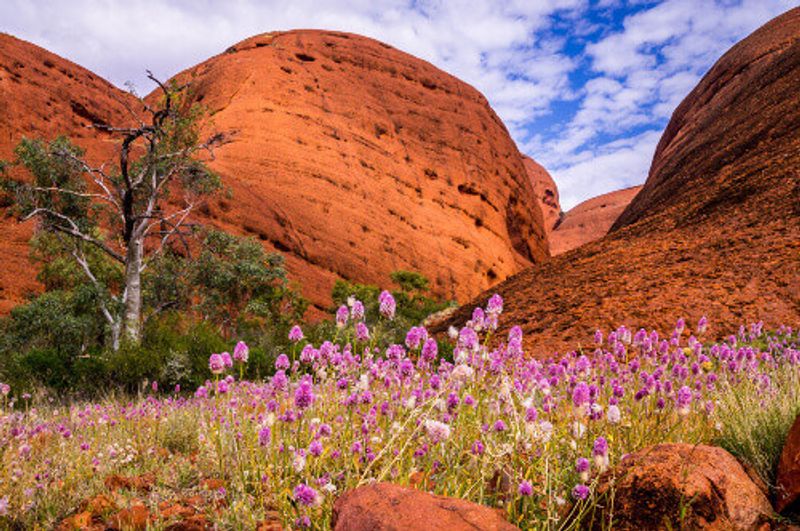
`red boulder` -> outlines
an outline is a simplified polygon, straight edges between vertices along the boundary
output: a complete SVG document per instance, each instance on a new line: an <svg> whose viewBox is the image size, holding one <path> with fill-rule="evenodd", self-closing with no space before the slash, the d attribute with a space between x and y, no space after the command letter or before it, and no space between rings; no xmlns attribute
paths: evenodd
<svg viewBox="0 0 800 531"><path fill-rule="evenodd" d="M390 483L377 483L355 489L344 494L335 502L331 526L335 531L407 531L440 530L463 531L486 530L510 531L519 529L506 521L501 511L464 500L433 495L419 490L401 487Z"/></svg>

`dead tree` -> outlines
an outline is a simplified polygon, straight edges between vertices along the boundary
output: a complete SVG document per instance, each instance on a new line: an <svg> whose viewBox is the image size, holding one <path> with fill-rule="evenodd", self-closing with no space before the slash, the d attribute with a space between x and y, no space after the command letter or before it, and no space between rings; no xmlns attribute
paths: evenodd
<svg viewBox="0 0 800 531"><path fill-rule="evenodd" d="M38 141L23 141L16 151L20 164L27 168L33 178L14 181L13 194L22 219L38 219L38 229L58 235L88 280L108 295L99 302L101 312L108 324L113 348L118 350L121 338L136 343L140 342L142 327L142 273L167 247L173 239L185 237L189 216L204 196L214 191L220 185L217 177L207 169L200 157L202 151L213 157L212 148L222 140L221 135L215 135L202 142L199 138L199 110L187 103L187 88L163 84L148 71L148 78L158 85L161 95L160 104L152 106L140 98L141 112L137 112L126 102L122 102L131 114L133 127L96 124L92 126L119 139L119 157L116 163L93 166L86 161L82 152L63 138L48 144ZM95 248L121 267L122 284L114 291L103 285L87 256L87 245Z"/></svg>

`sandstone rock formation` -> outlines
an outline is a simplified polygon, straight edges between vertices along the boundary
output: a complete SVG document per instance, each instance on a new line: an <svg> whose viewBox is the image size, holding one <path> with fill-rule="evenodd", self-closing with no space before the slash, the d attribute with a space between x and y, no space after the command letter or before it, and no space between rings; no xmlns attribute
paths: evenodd
<svg viewBox="0 0 800 531"><path fill-rule="evenodd" d="M430 531L438 530L469 531L478 529L488 531L511 531L519 529L504 519L502 511L479 505L465 500L434 495L415 489L402 487L388 483L378 483L358 488L345 493L335 502L332 519L332 528L336 531Z"/></svg>
<svg viewBox="0 0 800 531"><path fill-rule="evenodd" d="M615 468L600 477L597 492L599 497L613 496L613 529L624 530L659 529L750 530L769 523L773 513L771 505L764 494L752 481L737 460L725 450L715 446L677 444L661 444L643 449L628 456ZM607 524L610 515L603 515L604 520Z"/></svg>
<svg viewBox="0 0 800 531"><path fill-rule="evenodd" d="M28 42L0 32L0 161L13 159L13 150L23 137L51 139L61 135L68 135L73 142L87 151L87 157L94 161L105 160L114 150L113 141L105 134L89 127L94 123L123 124L129 117L124 102L130 105L132 98L96 75L77 65ZM19 224L2 209L0 204L0 254L3 266L0 270L0 315L22 301L25 293L41 289L35 279L36 274L28 259L29 249L28 243L33 231L33 223Z"/></svg>
<svg viewBox="0 0 800 531"><path fill-rule="evenodd" d="M557 185L547 170L530 157L522 155L524 164L534 189L534 193L542 212L544 227L549 238L551 233L557 224L560 222L562 215Z"/></svg>
<svg viewBox="0 0 800 531"><path fill-rule="evenodd" d="M425 273L438 295L464 300L547 256L546 236L540 212L521 157L503 125L478 91L427 63L376 41L355 35L322 31L296 31L255 36L178 76L193 83L194 99L209 109L215 129L226 134L226 144L217 150L213 164L231 193L221 195L200 211L197 219L235 233L256 236L267 248L286 254L289 273L318 309L328 305L332 285L336 278L387 285L389 273L400 268ZM66 133L94 157L116 147L86 125L94 122L119 123L127 118L124 102L131 97L86 70L30 44L3 34L0 40L0 158L8 157L22 136L52 137ZM32 226L19 227L9 218L4 218L0 249L8 266L0 274L0 311L7 311L28 290L37 288L26 254Z"/></svg>
<svg viewBox="0 0 800 531"><path fill-rule="evenodd" d="M386 284L389 272L399 269L419 271L428 277L436 294L464 300L546 256L547 244L541 215L521 157L503 125L480 92L425 62L372 39L338 32L303 30L259 35L246 40L176 77L194 84L195 100L208 107L216 127L229 141L217 151L212 167L221 174L233 194L210 205L205 215L225 229L246 231L287 256L290 273L303 283L304 292L316 306L326 306L334 279Z"/></svg>
<svg viewBox="0 0 800 531"><path fill-rule="evenodd" d="M462 308L446 325L465 323L475 304L484 303L495 290L506 298L504 326L520 325L526 334L526 344L532 353L542 355L590 341L593 330L624 324L632 328L646 326L668 331L680 316L695 322L702 314L710 317L711 333L726 334L751 321L763 320L767 328L784 323L794 325L800 321L800 98L800 8L796 8L769 22L724 55L675 111L658 149L647 182L604 239L584 245L515 276Z"/></svg>
<svg viewBox="0 0 800 531"><path fill-rule="evenodd" d="M580 203L562 215L549 236L549 248L552 256L558 255L605 236L613 224L641 188L641 186L634 186L595 197Z"/></svg>
<svg viewBox="0 0 800 531"><path fill-rule="evenodd" d="M800 497L800 415L795 420L790 430L782 451L778 466L775 493L775 507L777 511L782 512L792 507Z"/></svg>

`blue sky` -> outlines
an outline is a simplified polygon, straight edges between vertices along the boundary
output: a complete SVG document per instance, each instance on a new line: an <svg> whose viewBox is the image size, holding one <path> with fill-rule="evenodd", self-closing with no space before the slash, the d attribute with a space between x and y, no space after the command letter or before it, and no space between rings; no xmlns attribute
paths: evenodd
<svg viewBox="0 0 800 531"><path fill-rule="evenodd" d="M143 75L148 68L164 79L221 51L232 44L256 33L297 28L321 28L355 32L379 39L429 61L480 89L506 124L521 151L532 156L549 170L558 184L564 210L589 197L644 182L655 147L674 108L725 50L767 21L799 3L786 0L506 0L493 2L409 0L228 0L73 0L64 3L41 0L4 0L0 5L0 29L31 41L83 65L123 88L129 80L144 94L151 90Z"/></svg>

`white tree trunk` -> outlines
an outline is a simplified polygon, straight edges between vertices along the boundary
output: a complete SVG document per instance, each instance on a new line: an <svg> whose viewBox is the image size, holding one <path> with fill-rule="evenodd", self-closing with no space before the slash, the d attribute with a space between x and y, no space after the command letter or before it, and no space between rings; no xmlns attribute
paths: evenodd
<svg viewBox="0 0 800 531"><path fill-rule="evenodd" d="M141 339L141 318L142 304L141 281L141 270L143 255L143 239L135 236L130 240L126 257L123 319L122 318L124 339L138 344Z"/></svg>

